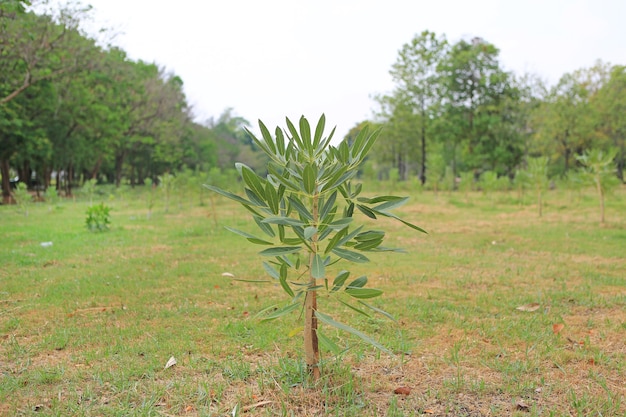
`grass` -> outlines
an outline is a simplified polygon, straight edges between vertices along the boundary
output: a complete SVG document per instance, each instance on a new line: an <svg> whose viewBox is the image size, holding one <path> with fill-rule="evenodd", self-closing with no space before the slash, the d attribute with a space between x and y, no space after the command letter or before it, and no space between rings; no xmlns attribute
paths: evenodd
<svg viewBox="0 0 626 417"><path fill-rule="evenodd" d="M267 305L284 300L279 286L234 281L221 273L228 272L247 280L264 277L258 249L221 226L254 231L242 209L222 199L215 199L215 208L172 204L168 213L156 203L149 219L145 196L130 193L123 201L111 200L111 230L93 233L84 228L87 201L63 201L51 208L37 204L30 207L28 218L7 205L0 208L0 415L155 416L293 415L386 416L624 416L626 407L626 190L619 190L607 203L607 224L600 225L593 193L549 192L543 218L538 218L535 206L519 204L512 192L488 197L477 194L411 192L411 203L402 208L403 217L429 230L429 236L417 234L399 224L384 220L379 226L388 231L388 245L406 248L408 255L375 255L367 265L342 265L355 275L365 274L386 294L373 302L398 317L395 323L379 317L353 317L348 310L321 302L321 309L373 336L397 354L391 357L330 328L326 334L349 350L337 357L323 351L323 378L313 387L306 376L298 314L264 324L253 316ZM393 394L398 387L409 387L410 395ZM517 307L534 304L535 311L519 311ZM165 369L166 362L173 356L178 364Z"/></svg>

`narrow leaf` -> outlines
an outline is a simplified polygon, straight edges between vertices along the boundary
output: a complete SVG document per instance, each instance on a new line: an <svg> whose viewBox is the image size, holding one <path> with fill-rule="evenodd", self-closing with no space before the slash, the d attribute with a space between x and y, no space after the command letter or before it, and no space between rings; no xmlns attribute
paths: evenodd
<svg viewBox="0 0 626 417"><path fill-rule="evenodd" d="M319 254L315 254L313 258L311 273L312 276L317 279L321 279L325 277L325 267L324 262Z"/></svg>
<svg viewBox="0 0 626 417"><path fill-rule="evenodd" d="M286 264L282 264L280 268L279 279L281 285L283 289L290 297L294 297L294 294L287 281L286 282L287 276L288 268Z"/></svg>
<svg viewBox="0 0 626 417"><path fill-rule="evenodd" d="M317 233L317 228L312 226L311 226L304 228L304 237L305 239L309 239Z"/></svg>
<svg viewBox="0 0 626 417"><path fill-rule="evenodd" d="M285 247L274 247L266 249L258 253L261 255L266 256L280 256L298 252L302 249L300 246L287 246Z"/></svg>
<svg viewBox="0 0 626 417"><path fill-rule="evenodd" d="M324 347L329 350L332 354L337 355L341 355L342 351L333 341L317 329L317 336L319 341L322 345Z"/></svg>
<svg viewBox="0 0 626 417"><path fill-rule="evenodd" d="M342 258L355 263L364 263L369 262L369 259L365 256L359 253L344 249L340 248L335 248L331 250L334 254Z"/></svg>
<svg viewBox="0 0 626 417"><path fill-rule="evenodd" d="M244 205L251 205L253 204L249 201L237 195L221 189L212 185L204 184L204 187L219 194L237 202Z"/></svg>
<svg viewBox="0 0 626 417"><path fill-rule="evenodd" d="M266 262L263 262L263 266L267 273L273 278L278 280L280 277L279 273L273 266Z"/></svg>
<svg viewBox="0 0 626 417"><path fill-rule="evenodd" d="M339 290L344 284L351 272L343 270L337 275L333 281L333 287L330 292L335 292Z"/></svg>
<svg viewBox="0 0 626 417"><path fill-rule="evenodd" d="M300 303L293 303L295 304L290 304L282 308L278 309L264 317L261 321L268 321L276 319L292 312L300 307Z"/></svg>
<svg viewBox="0 0 626 417"><path fill-rule="evenodd" d="M396 319L389 313L383 310L373 306L363 301L361 301L359 300L358 302L363 305L367 307L376 312L385 316L393 321L396 321Z"/></svg>
<svg viewBox="0 0 626 417"><path fill-rule="evenodd" d="M322 322L326 324L347 332L356 336L367 343L391 355L394 355L389 350L379 343L373 339L361 332L351 327L339 322L335 321L332 317L316 311L315 314L318 319Z"/></svg>
<svg viewBox="0 0 626 417"><path fill-rule="evenodd" d="M356 288L348 286L345 290L345 293L355 298L363 299L374 298L379 296L383 294L383 291L377 289L365 288Z"/></svg>
<svg viewBox="0 0 626 417"><path fill-rule="evenodd" d="M317 171L312 164L307 164L303 171L303 181L304 189L309 195L313 195L316 191Z"/></svg>

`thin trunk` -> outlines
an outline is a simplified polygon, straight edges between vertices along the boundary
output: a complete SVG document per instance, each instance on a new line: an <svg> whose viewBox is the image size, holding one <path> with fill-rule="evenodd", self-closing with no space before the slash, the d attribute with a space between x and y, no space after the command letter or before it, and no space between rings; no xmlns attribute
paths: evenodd
<svg viewBox="0 0 626 417"><path fill-rule="evenodd" d="M10 175L10 171L9 160L6 158L0 158L0 173L2 177L2 200L3 204L8 204L11 200Z"/></svg>
<svg viewBox="0 0 626 417"><path fill-rule="evenodd" d="M306 295L305 304L305 318L304 339L305 357L308 371L314 380L318 380L320 376L319 361L319 346L317 334L318 323L315 314L317 306L316 290L309 290ZM309 267L310 274L309 287L313 289L316 285L316 280L312 274L312 269L313 263L317 250L317 241L318 237L316 233L312 238L312 244L313 251L310 252ZM313 225L317 225L319 218L318 208L319 198L317 194L313 199Z"/></svg>
<svg viewBox="0 0 626 417"><path fill-rule="evenodd" d="M600 201L600 203L601 223L604 224L605 222L605 212L604 195L600 180L600 178L596 178L596 184Z"/></svg>
<svg viewBox="0 0 626 417"><path fill-rule="evenodd" d="M421 152L420 181L423 186L426 180L426 127L425 108L424 99L422 96L421 109L422 122L421 127Z"/></svg>

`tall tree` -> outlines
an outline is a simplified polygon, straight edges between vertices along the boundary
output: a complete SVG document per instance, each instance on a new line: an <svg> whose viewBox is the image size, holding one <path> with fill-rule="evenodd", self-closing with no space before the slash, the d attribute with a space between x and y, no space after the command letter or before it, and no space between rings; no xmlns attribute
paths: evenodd
<svg viewBox="0 0 626 417"><path fill-rule="evenodd" d="M416 115L417 131L412 136L416 134L419 138L420 157L418 175L423 185L426 180L426 171L427 133L429 122L432 118L432 110L439 97L439 74L437 70L448 47L448 43L444 36L438 37L435 33L428 31L423 31L400 49L397 59L390 72L396 85L396 102L401 103L398 109L401 113L408 103Z"/></svg>
<svg viewBox="0 0 626 417"><path fill-rule="evenodd" d="M444 126L454 159L451 162L454 173L458 171L458 148L461 147L465 154L464 162L467 169L497 169L499 161L509 166L521 158L521 152L507 125L511 123L506 117L509 108L517 99L518 93L512 85L512 75L501 68L498 58L499 50L493 45L480 38L474 38L469 42L463 39L453 45L438 69L442 74L443 91L442 104L443 114L451 122ZM503 162L504 157L512 160Z"/></svg>

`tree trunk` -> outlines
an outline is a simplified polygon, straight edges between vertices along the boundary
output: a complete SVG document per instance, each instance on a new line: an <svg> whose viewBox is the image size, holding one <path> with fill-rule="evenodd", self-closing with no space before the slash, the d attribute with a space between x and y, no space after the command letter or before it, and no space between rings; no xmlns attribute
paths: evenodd
<svg viewBox="0 0 626 417"><path fill-rule="evenodd" d="M125 152L122 152L115 155L115 185L119 188L121 181L123 164L125 157Z"/></svg>
<svg viewBox="0 0 626 417"><path fill-rule="evenodd" d="M420 181L423 187L426 181L426 125L425 110L425 106L423 97L422 96L421 111L422 120L421 129L421 148L420 177Z"/></svg>
<svg viewBox="0 0 626 417"><path fill-rule="evenodd" d="M311 289L306 293L305 304L305 319L304 338L305 358L307 366L307 370L314 380L318 380L320 376L319 361L319 343L317 335L317 331L318 325L315 313L317 306L316 290ZM312 238L312 248L315 250L310 252L309 267L310 274L309 287L314 289L316 285L316 278L312 275L313 263L317 250L317 241L318 237L316 233ZM313 224L317 225L319 219L318 206L318 196L313 197Z"/></svg>
<svg viewBox="0 0 626 417"><path fill-rule="evenodd" d="M9 160L4 158L0 158L0 171L2 178L2 200L3 204L9 204L11 201L10 176Z"/></svg>

